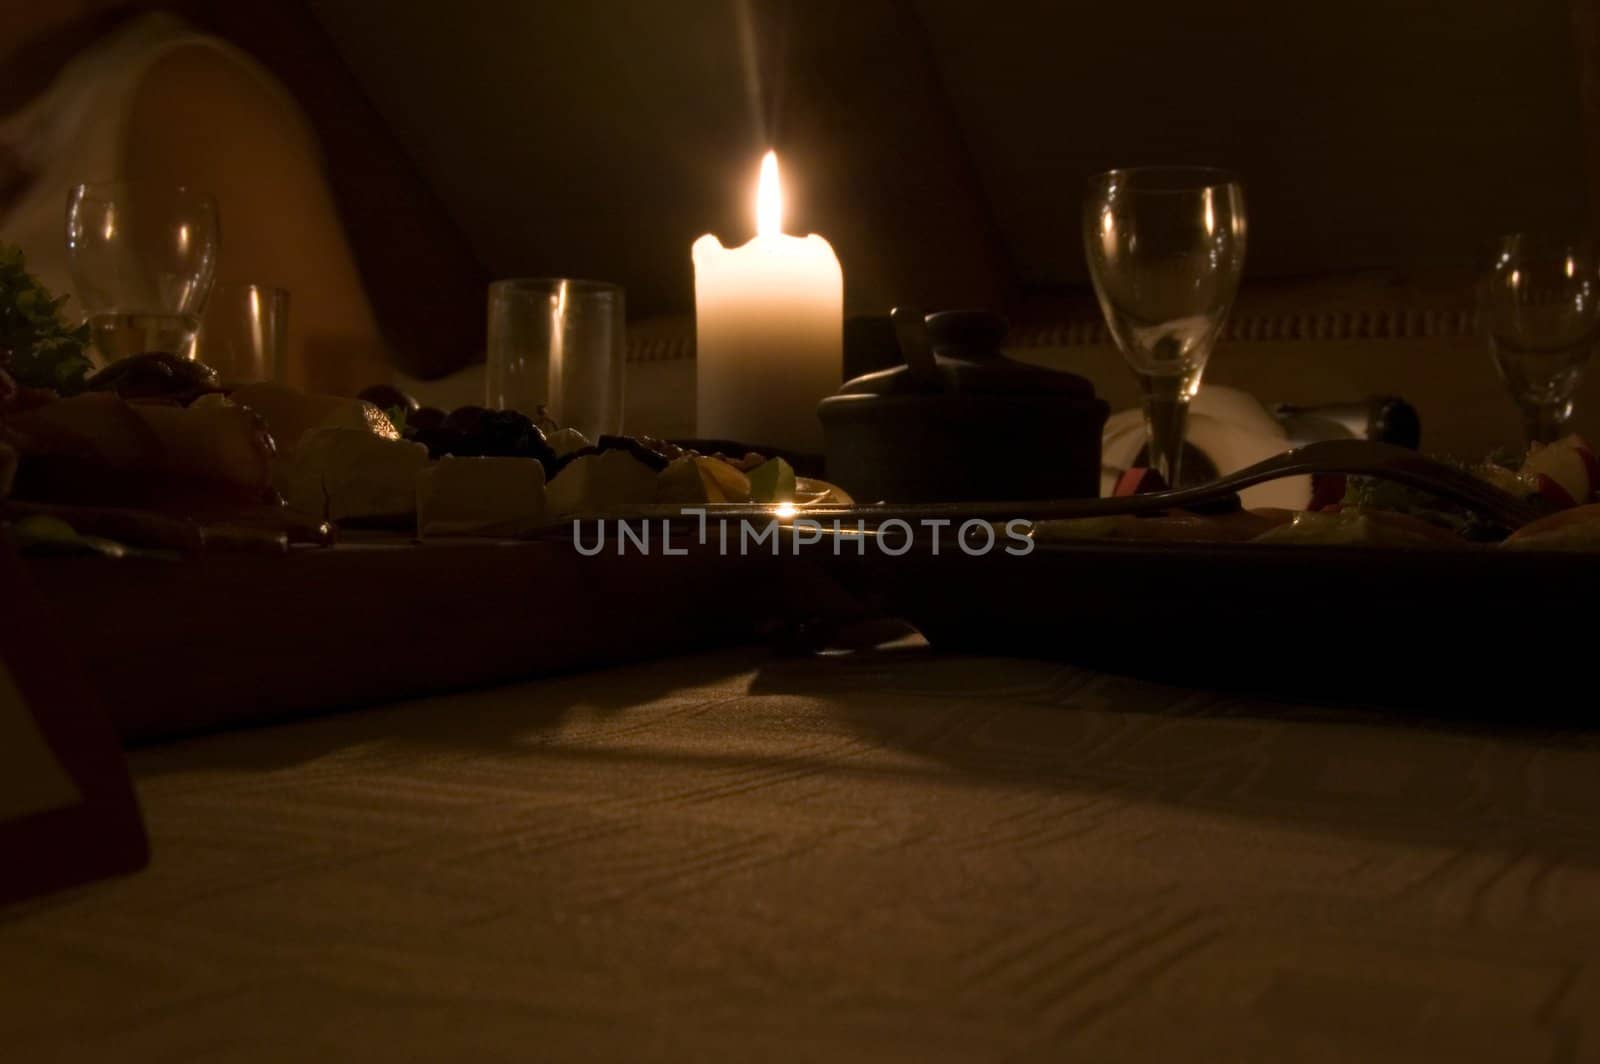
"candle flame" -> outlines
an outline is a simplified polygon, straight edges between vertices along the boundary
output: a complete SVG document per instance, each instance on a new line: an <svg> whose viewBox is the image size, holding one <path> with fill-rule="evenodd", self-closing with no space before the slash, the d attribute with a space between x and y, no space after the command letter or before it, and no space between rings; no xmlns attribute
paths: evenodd
<svg viewBox="0 0 1600 1064"><path fill-rule="evenodd" d="M769 150L762 159L756 203L757 231L759 236L779 235L782 231L782 201L779 181L777 159L774 151Z"/></svg>

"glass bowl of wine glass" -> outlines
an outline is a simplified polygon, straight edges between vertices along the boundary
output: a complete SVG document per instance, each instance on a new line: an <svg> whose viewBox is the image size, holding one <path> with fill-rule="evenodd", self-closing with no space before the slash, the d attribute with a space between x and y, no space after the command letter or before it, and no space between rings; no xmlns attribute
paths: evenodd
<svg viewBox="0 0 1600 1064"><path fill-rule="evenodd" d="M1246 245L1246 215L1242 184L1233 173L1212 168L1177 166L1112 170L1090 178L1083 203L1083 240L1089 271L1109 332L1139 382L1148 432L1151 464L1169 485L1179 485L1189 403L1199 388L1207 360L1226 323L1242 274Z"/></svg>
<svg viewBox="0 0 1600 1064"><path fill-rule="evenodd" d="M1574 397L1600 334L1600 255L1592 238L1521 233L1501 238L1495 256L1477 288L1478 325L1503 382L1522 414L1529 443L1549 443L1563 436L1573 412Z"/></svg>
<svg viewBox="0 0 1600 1064"><path fill-rule="evenodd" d="M66 234L69 268L80 304L88 320L95 349L106 362L137 354L160 352L192 359L194 339L214 277L220 242L219 216L213 197L193 189L124 183L78 184L69 195Z"/></svg>

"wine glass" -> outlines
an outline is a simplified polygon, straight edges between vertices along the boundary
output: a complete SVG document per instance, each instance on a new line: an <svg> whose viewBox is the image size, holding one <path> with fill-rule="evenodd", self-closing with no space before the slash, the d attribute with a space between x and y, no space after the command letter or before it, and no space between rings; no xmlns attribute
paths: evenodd
<svg viewBox="0 0 1600 1064"><path fill-rule="evenodd" d="M1515 233L1500 240L1497 255L1478 286L1478 322L1500 375L1522 413L1528 442L1548 443L1563 436L1573 410L1573 400L1600 331L1600 258L1591 239Z"/></svg>
<svg viewBox="0 0 1600 1064"><path fill-rule="evenodd" d="M79 184L69 194L66 232L70 273L81 305L89 320L94 345L106 360L155 351L192 359L195 335L213 280L220 241L217 207L210 196L193 190L121 183Z"/></svg>
<svg viewBox="0 0 1600 1064"><path fill-rule="evenodd" d="M1236 293L1245 257L1246 217L1242 186L1236 176L1226 171L1197 167L1150 167L1108 171L1090 178L1084 204L1084 243L1090 273L1104 318L1118 347L1138 377L1149 436L1152 466L1170 486L1178 485L1189 402L1197 392L1208 357L1223 328Z"/></svg>

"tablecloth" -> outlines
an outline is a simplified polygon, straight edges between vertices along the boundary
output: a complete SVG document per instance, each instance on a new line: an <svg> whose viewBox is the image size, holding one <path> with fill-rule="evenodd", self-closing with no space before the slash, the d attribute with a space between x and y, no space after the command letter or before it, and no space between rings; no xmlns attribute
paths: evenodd
<svg viewBox="0 0 1600 1064"><path fill-rule="evenodd" d="M1567 1060L1600 1058L1600 736L1451 722L1376 711L1279 703L1154 685L1056 664L950 656L903 646L849 655L789 659L744 649L530 683L138 749L130 757L155 852L147 871L0 912L0 1054L8 1060L1018 1060L1041 1059Z"/></svg>

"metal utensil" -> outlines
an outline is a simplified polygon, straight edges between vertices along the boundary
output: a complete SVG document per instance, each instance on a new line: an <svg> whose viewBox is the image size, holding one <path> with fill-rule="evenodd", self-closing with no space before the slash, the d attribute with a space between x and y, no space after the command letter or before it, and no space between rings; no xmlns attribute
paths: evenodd
<svg viewBox="0 0 1600 1064"><path fill-rule="evenodd" d="M1427 492L1464 507L1512 530L1541 516L1538 510L1530 503L1458 469L1398 446L1367 440L1346 439L1313 442L1201 485L1124 497L1086 499L990 501L909 505L872 505L847 508L801 508L795 515L828 522L838 519L871 524L896 519L911 521L943 518L953 520L1061 519L1150 513L1222 503L1242 489L1284 477L1317 473L1343 473L1392 481ZM716 507L711 512L716 517L773 516L772 507Z"/></svg>
<svg viewBox="0 0 1600 1064"><path fill-rule="evenodd" d="M1541 516L1530 502L1516 497L1464 471L1395 445L1363 440L1330 440L1306 444L1202 485L1126 497L1011 504L980 504L985 513L1038 518L1059 518L1149 513L1221 502L1244 488L1284 477L1317 473L1343 473L1391 481L1430 493L1472 511L1506 528L1516 528Z"/></svg>

